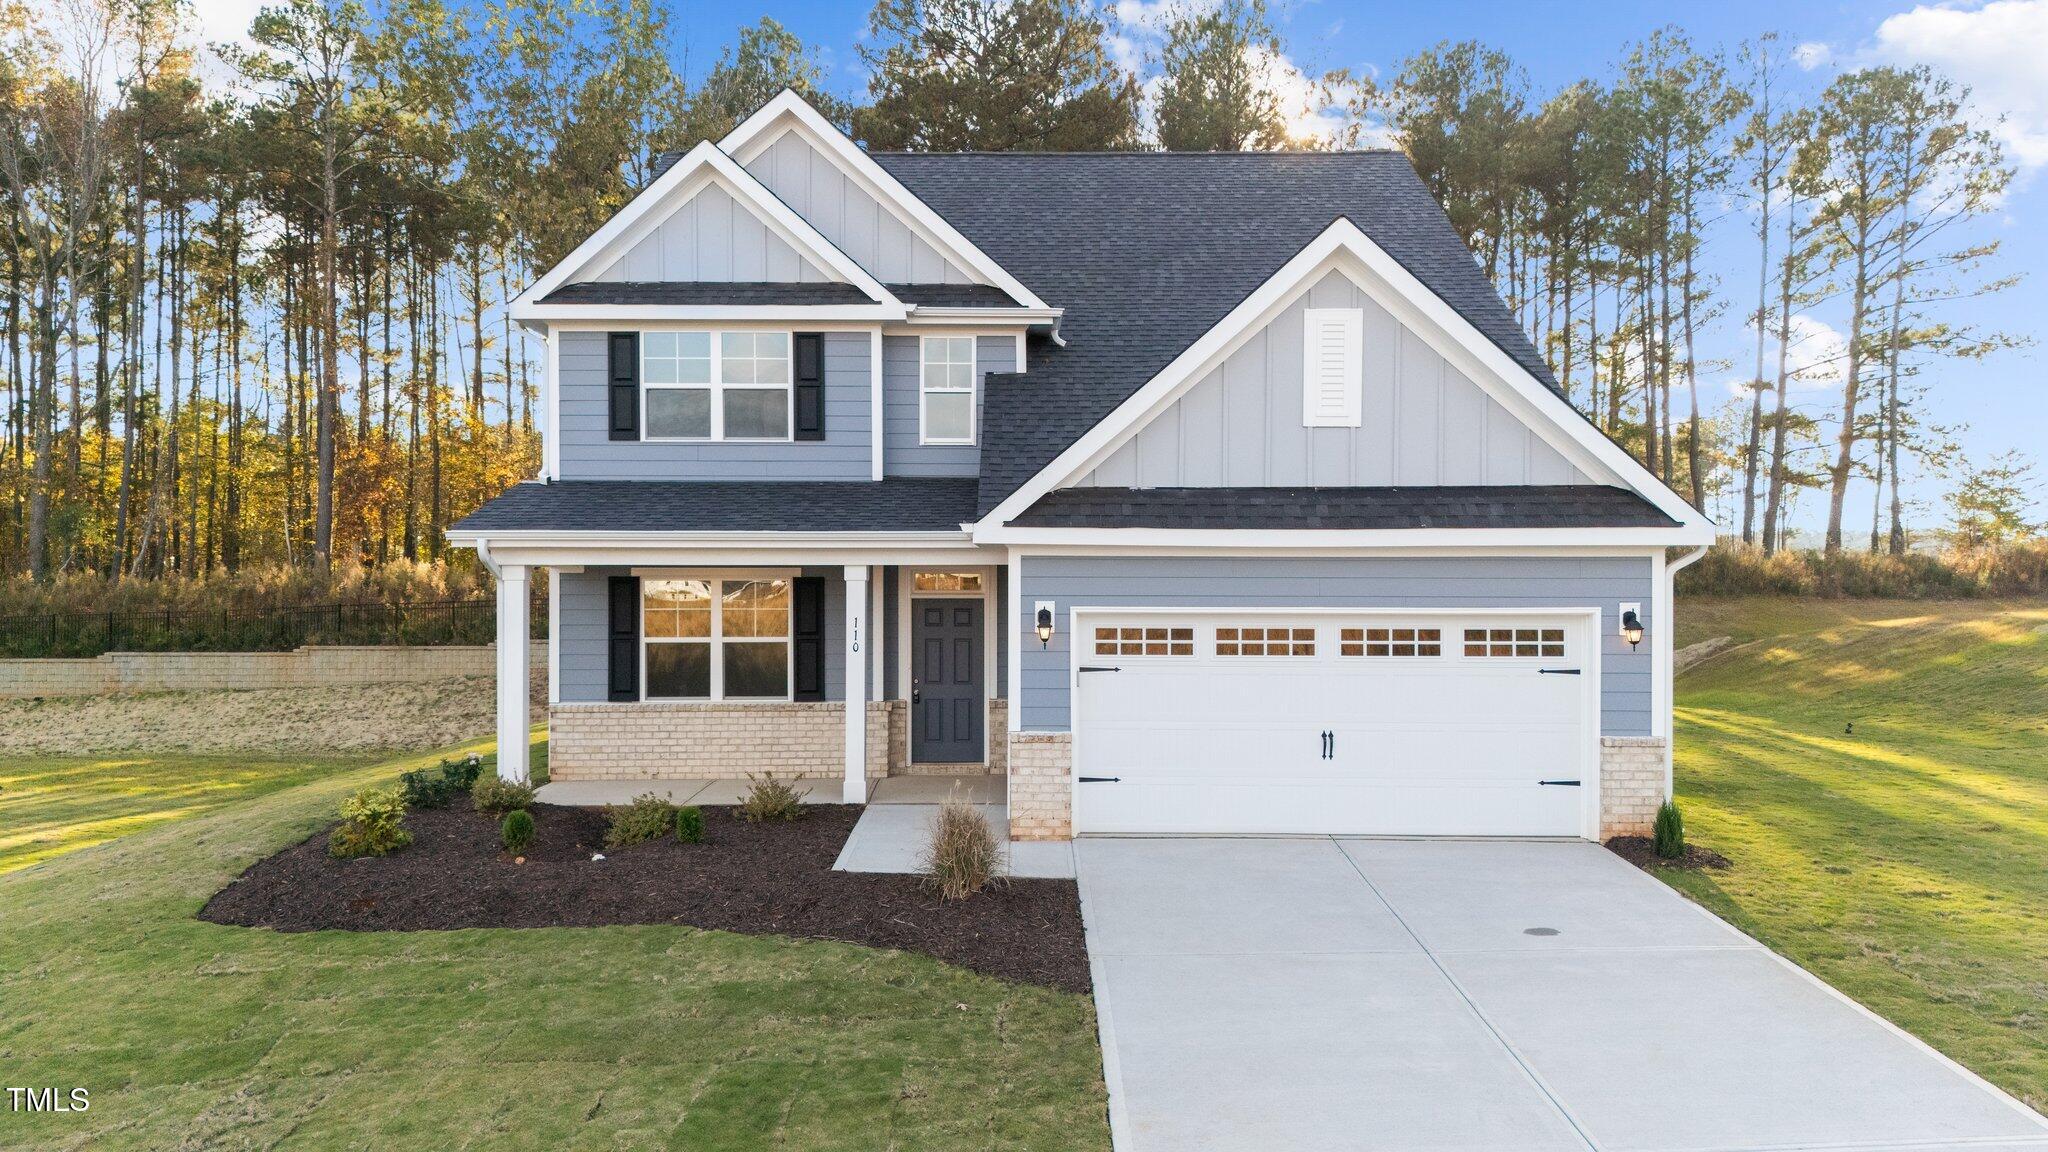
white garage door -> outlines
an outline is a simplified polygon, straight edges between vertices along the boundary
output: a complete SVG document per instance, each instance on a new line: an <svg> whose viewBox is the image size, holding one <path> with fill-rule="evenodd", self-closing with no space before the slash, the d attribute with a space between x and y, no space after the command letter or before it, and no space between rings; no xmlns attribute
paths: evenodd
<svg viewBox="0 0 2048 1152"><path fill-rule="evenodd" d="M1585 834L1593 789L1597 670L1588 662L1589 624L1581 615L1175 613L1078 616L1076 828L1091 833L1298 833L1390 835L1573 836Z"/></svg>

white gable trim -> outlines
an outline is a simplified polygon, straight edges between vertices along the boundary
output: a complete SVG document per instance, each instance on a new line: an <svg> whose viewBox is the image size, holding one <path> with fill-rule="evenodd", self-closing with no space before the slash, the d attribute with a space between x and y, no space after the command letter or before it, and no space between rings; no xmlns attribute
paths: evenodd
<svg viewBox="0 0 2048 1152"><path fill-rule="evenodd" d="M1020 306L1047 310L1047 305L865 153L793 90L785 89L721 140L719 147L742 165L752 162L789 131L796 131L820 153L831 159L839 170L894 214L908 228L950 261L1009 294Z"/></svg>
<svg viewBox="0 0 2048 1152"><path fill-rule="evenodd" d="M1495 345L1347 219L1340 217L1148 382L976 524L977 539L1023 512L1046 493L1074 482L1135 435L1150 417L1184 393L1333 267L1379 301L1546 442L1595 480L1609 478L1630 488L1678 522L1675 542L1712 542L1715 525L1578 414L1568 403Z"/></svg>
<svg viewBox="0 0 2048 1152"><path fill-rule="evenodd" d="M522 320L544 318L535 311L537 301L574 278L606 268L659 226L666 216L705 188L717 184L760 219L769 229L838 282L854 284L879 305L904 307L886 288L721 150L707 141L698 145L668 169L566 257L514 299L512 317Z"/></svg>

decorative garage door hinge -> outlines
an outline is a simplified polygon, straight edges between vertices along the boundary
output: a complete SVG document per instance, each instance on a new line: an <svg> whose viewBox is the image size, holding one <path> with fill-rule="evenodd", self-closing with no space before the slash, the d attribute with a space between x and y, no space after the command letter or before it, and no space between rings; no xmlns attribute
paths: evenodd
<svg viewBox="0 0 2048 1152"><path fill-rule="evenodd" d="M1571 779L1567 780L1542 780L1538 781L1539 785L1546 786L1564 786L1577 787L1581 786L1581 781L1576 779Z"/></svg>
<svg viewBox="0 0 2048 1152"><path fill-rule="evenodd" d="M1077 779L1081 783L1120 782L1120 777L1082 776Z"/></svg>
<svg viewBox="0 0 2048 1152"><path fill-rule="evenodd" d="M1543 668L1545 669L1539 669L1539 674L1560 675L1569 675L1576 676L1582 674L1582 670L1578 668L1560 669Z"/></svg>
<svg viewBox="0 0 2048 1152"><path fill-rule="evenodd" d="M1080 666L1076 671L1081 673L1104 672L1120 672L1122 668L1111 666Z"/></svg>

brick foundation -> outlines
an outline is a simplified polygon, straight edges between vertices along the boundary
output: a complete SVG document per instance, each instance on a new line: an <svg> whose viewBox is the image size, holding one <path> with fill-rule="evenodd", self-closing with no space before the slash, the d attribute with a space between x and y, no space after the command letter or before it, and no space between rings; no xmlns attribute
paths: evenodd
<svg viewBox="0 0 2048 1152"><path fill-rule="evenodd" d="M1020 732L1009 734L1007 755L1010 835L1013 840L1066 840L1072 837L1071 808L1072 736L1063 732Z"/></svg>
<svg viewBox="0 0 2048 1152"><path fill-rule="evenodd" d="M988 702L988 746L986 756L987 771L992 774L1002 774L1007 771L1008 757L1008 715L1007 700L1000 698L991 698Z"/></svg>
<svg viewBox="0 0 2048 1152"><path fill-rule="evenodd" d="M845 704L838 702L642 702L638 703L558 704L550 709L549 773L552 780L720 779L762 773L834 780L843 778ZM896 715L904 710L898 701L868 703L866 775L871 779L888 775L891 734Z"/></svg>
<svg viewBox="0 0 2048 1152"><path fill-rule="evenodd" d="M1620 835L1647 835L1651 832L1657 810L1666 798L1665 743L1661 738L1602 736L1601 741L1601 840Z"/></svg>

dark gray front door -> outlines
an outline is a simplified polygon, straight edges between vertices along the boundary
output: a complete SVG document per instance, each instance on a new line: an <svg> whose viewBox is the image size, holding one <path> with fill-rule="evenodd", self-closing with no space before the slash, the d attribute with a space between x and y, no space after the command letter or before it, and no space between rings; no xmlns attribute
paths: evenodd
<svg viewBox="0 0 2048 1152"><path fill-rule="evenodd" d="M927 763L965 763L983 760L984 688L982 680L984 657L983 604L979 599L913 599L913 651L912 760Z"/></svg>

